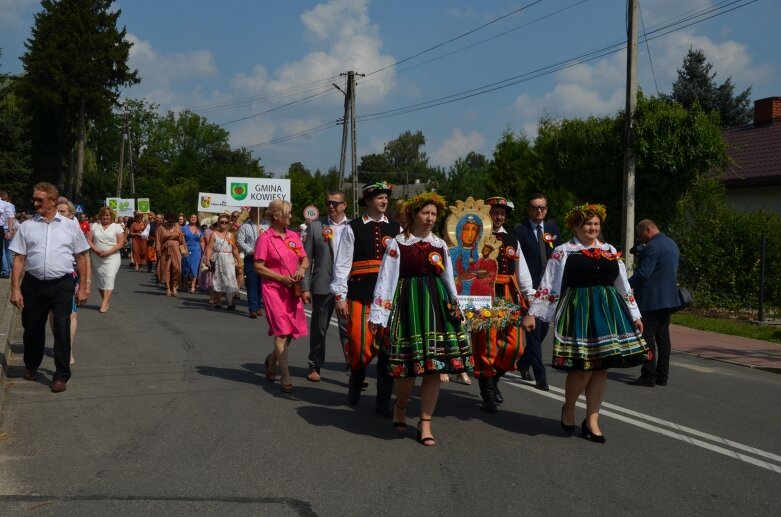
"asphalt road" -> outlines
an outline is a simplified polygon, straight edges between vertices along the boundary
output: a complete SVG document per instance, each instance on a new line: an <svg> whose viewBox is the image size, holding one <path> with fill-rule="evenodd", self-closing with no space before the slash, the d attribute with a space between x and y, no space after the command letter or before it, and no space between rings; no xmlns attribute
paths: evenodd
<svg viewBox="0 0 781 517"><path fill-rule="evenodd" d="M109 313L99 315L97 293L80 313L73 377L65 393L54 395L48 389L53 359L46 357L39 383L9 378L0 413L0 514L5 515L348 515L777 515L781 483L781 375L675 354L669 387L639 388L623 384L638 371L612 370L601 425L608 442L602 445L563 435L558 423L565 374L548 370L552 392L543 393L512 379L503 383L506 402L497 415L480 411L478 388L451 382L443 387L433 428L438 445L427 449L416 442L414 428L417 400L410 403L407 435L401 437L374 410L374 382L355 410L346 404L346 374L332 327L323 383L305 381L308 339L293 342L290 353L295 391L290 397L264 379L262 361L272 347L264 319L249 320L243 302L235 313L213 310L201 294L167 298L150 281L150 275L121 269Z"/></svg>

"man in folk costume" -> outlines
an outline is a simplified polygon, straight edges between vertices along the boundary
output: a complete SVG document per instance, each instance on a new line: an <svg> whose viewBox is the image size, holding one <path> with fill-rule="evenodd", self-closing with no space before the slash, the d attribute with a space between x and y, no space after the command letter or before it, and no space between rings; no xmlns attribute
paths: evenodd
<svg viewBox="0 0 781 517"><path fill-rule="evenodd" d="M505 329L476 332L472 333L475 364L474 374L478 378L484 410L491 413L497 413L497 405L504 401L498 386L499 380L507 371L514 371L517 360L523 353L523 331L516 326L510 326ZM492 234L501 244L500 251L497 257L497 271L494 296L522 306L525 313L528 307L528 302L534 295L532 280L521 250L518 238L512 231L508 232L503 226L507 215L511 209L505 197L492 197L484 200L490 207L490 215L492 222Z"/></svg>
<svg viewBox="0 0 781 517"><path fill-rule="evenodd" d="M369 328L370 310L380 265L388 242L401 232L400 224L388 220L385 214L393 186L384 181L364 186L363 197L358 203L366 207L366 212L360 217L350 221L342 234L334 265L334 278L330 288L335 297L337 315L347 318L348 339L344 346L351 373L349 385L348 401L352 406L359 403L367 366L378 352L379 347L373 340L385 338L381 333L373 334ZM377 390L376 411L384 416L393 416L390 405L393 383L388 371L388 359L385 352L380 352L377 365Z"/></svg>

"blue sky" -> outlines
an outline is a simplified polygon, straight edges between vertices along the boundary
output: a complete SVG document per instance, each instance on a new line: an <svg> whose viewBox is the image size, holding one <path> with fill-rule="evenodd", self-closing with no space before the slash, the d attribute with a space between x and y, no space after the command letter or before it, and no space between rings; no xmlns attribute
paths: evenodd
<svg viewBox="0 0 781 517"><path fill-rule="evenodd" d="M613 114L624 105L626 59L624 50L471 98L395 116L365 120L368 115L411 106L526 74L626 39L625 0L544 0L540 1L464 0L223 0L125 0L116 2L132 43L131 65L139 70L143 82L124 93L160 104L162 110L188 108L229 129L233 146L252 146L315 128L324 128L303 137L251 148L267 170L281 176L295 160L314 170L338 165L342 130L334 122L343 115L343 96L331 83L344 84L339 74L351 69L367 74L357 85L358 155L381 152L384 144L406 130L421 130L427 138L425 150L432 164L446 167L473 150L489 156L504 130L524 131L533 138L539 116L570 117ZM641 0L642 19L648 32L683 16L721 7L738 9L649 41L639 47L639 82L645 93L669 92L684 54L690 47L703 49L718 73L717 82L731 76L739 91L752 85L752 100L781 94L781 41L777 25L781 15L780 1ZM0 0L0 72L20 72L20 60L39 1ZM437 45L435 49L401 62Z"/></svg>

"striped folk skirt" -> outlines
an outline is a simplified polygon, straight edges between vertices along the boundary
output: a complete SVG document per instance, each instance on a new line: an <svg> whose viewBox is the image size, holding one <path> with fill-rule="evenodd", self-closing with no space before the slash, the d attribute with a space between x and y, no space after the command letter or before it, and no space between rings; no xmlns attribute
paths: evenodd
<svg viewBox="0 0 781 517"><path fill-rule="evenodd" d="M651 359L652 355L641 334L635 329L628 307L613 286L596 286L592 287L568 288L561 298L556 311L553 351L553 367L562 370L574 370L591 371L617 367L626 368L637 366Z"/></svg>
<svg viewBox="0 0 781 517"><path fill-rule="evenodd" d="M456 302L452 298L441 278L437 276L400 277L394 298L386 345L389 351L391 377L412 377L435 373L459 373L473 368L472 350L460 320L451 315L447 305L455 306Z"/></svg>

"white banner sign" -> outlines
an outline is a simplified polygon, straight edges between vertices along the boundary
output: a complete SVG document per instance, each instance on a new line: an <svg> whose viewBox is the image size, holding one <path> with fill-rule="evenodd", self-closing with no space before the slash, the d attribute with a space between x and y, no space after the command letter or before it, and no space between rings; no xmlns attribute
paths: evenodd
<svg viewBox="0 0 781 517"><path fill-rule="evenodd" d="M134 216L136 200L132 198L128 199L124 198L106 198L106 206L114 210L117 216Z"/></svg>
<svg viewBox="0 0 781 517"><path fill-rule="evenodd" d="M492 305L492 296L479 296L459 295L458 299L460 307L465 308L463 307L484 308L490 308Z"/></svg>
<svg viewBox="0 0 781 517"><path fill-rule="evenodd" d="M268 207L271 201L278 199L282 199L289 202L291 201L291 185L289 179L276 179L260 178L238 177L226 177L226 195L231 203L235 203L241 206L264 207Z"/></svg>
<svg viewBox="0 0 781 517"><path fill-rule="evenodd" d="M200 192L198 198L197 212L218 213L231 212L240 209L242 203L235 203L230 201L226 195L222 194Z"/></svg>

